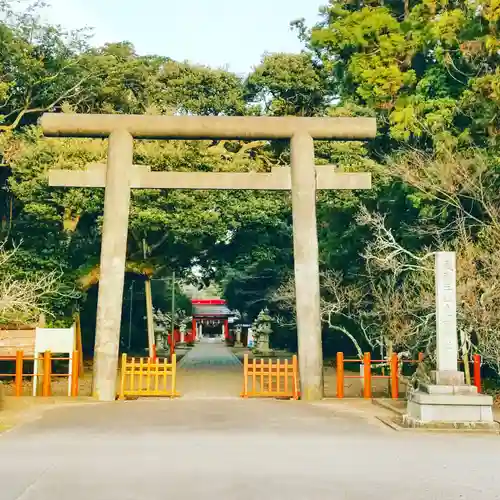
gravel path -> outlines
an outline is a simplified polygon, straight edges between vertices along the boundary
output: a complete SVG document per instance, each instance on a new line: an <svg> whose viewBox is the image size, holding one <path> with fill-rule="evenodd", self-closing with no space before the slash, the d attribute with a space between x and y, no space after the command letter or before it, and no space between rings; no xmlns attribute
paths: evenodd
<svg viewBox="0 0 500 500"><path fill-rule="evenodd" d="M178 380L178 389L183 398L195 399L214 398L238 398L241 392L243 383L243 369L241 363L229 348L218 339L211 341L207 339L195 345L179 363Z"/></svg>
<svg viewBox="0 0 500 500"><path fill-rule="evenodd" d="M179 364L179 368L184 370L203 369L217 369L229 367L240 368L242 364L233 352L223 343L218 339L205 339L200 342L183 357Z"/></svg>

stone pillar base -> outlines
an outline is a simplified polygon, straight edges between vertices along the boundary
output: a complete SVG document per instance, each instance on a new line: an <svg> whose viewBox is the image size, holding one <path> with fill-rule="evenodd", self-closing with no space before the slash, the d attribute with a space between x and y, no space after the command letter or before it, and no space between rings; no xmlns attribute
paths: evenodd
<svg viewBox="0 0 500 500"><path fill-rule="evenodd" d="M451 386L460 386L469 387L465 385L465 374L460 371L449 371L443 370L439 371L431 371L431 379L432 383L436 385Z"/></svg>
<svg viewBox="0 0 500 500"><path fill-rule="evenodd" d="M235 347L243 347L243 343L240 341L238 342L237 340L235 343Z"/></svg>
<svg viewBox="0 0 500 500"><path fill-rule="evenodd" d="M476 386L460 385L424 385L420 386L418 390L411 394L407 406L407 413L404 417L405 423L411 427L421 427L432 426L441 427L445 424L458 427L485 427L490 428L499 427L493 419L492 407L493 401L491 396L478 394Z"/></svg>

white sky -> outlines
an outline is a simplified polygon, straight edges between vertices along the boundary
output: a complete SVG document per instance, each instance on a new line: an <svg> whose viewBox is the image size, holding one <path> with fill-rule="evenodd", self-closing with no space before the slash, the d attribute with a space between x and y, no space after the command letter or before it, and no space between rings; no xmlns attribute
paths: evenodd
<svg viewBox="0 0 500 500"><path fill-rule="evenodd" d="M50 21L70 29L87 26L95 28L95 44L127 40L134 44L139 54L158 54L182 61L186 60L215 67L224 67L238 73L246 73L259 63L264 52L299 52L303 47L289 26L290 21L304 17L310 26L316 21L320 5L326 4L327 0L114 0L49 0L52 6L46 15Z"/></svg>

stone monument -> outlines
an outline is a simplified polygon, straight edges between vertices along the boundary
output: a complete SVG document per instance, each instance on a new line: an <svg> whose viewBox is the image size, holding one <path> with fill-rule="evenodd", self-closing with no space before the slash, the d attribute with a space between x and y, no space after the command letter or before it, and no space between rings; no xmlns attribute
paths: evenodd
<svg viewBox="0 0 500 500"><path fill-rule="evenodd" d="M270 337L272 333L272 319L267 308L259 313L254 323L254 334L255 342L254 353L263 356L271 356L275 353L270 348Z"/></svg>
<svg viewBox="0 0 500 500"><path fill-rule="evenodd" d="M411 392L408 399L407 412L403 420L405 425L412 427L438 426L463 427L479 427L494 428L497 424L493 421L492 406L492 397L477 393L476 386L466 385L464 381L464 373L457 370L458 360L458 343L456 309L456 258L454 252L437 252L435 258L436 314L436 326L437 338L436 342L437 362L436 370L431 373L430 382L420 382L417 388Z"/></svg>

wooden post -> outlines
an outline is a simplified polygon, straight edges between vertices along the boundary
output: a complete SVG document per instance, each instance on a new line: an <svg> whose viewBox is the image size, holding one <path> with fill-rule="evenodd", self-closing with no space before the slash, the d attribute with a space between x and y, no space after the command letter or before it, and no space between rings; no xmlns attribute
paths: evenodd
<svg viewBox="0 0 500 500"><path fill-rule="evenodd" d="M80 364L79 362L80 356L79 351L75 350L72 354L72 364L71 397L78 397L79 387L79 368Z"/></svg>
<svg viewBox="0 0 500 500"><path fill-rule="evenodd" d="M172 273L172 278L171 301L171 333L172 337L171 352L171 359L175 352L176 339L175 336L175 313L176 309L175 294L175 287L176 283L175 278L175 270Z"/></svg>
<svg viewBox="0 0 500 500"><path fill-rule="evenodd" d="M151 281L148 276L145 282L146 309L148 338L149 356L150 358L154 359L153 351L155 343L154 326L153 309L152 298Z"/></svg>
<svg viewBox="0 0 500 500"><path fill-rule="evenodd" d="M397 354L393 353L391 357L391 367L390 371L391 381L391 395L392 399L399 399L399 379L398 366L399 362Z"/></svg>
<svg viewBox="0 0 500 500"><path fill-rule="evenodd" d="M248 353L244 354L244 378L243 397L246 398L248 397L248 354L246 354Z"/></svg>
<svg viewBox="0 0 500 500"><path fill-rule="evenodd" d="M42 396L47 397L51 395L51 367L52 369L51 352L46 350L43 355L43 375Z"/></svg>
<svg viewBox="0 0 500 500"><path fill-rule="evenodd" d="M76 335L75 343L76 349L79 353L79 362L78 366L79 370L78 371L79 377L83 377L84 375L83 351L82 340L81 323L80 312L77 312L75 316L75 337Z"/></svg>
<svg viewBox="0 0 500 500"><path fill-rule="evenodd" d="M22 395L23 370L23 352L24 351L20 350L16 352L16 364L15 387L15 396L18 397Z"/></svg>
<svg viewBox="0 0 500 500"><path fill-rule="evenodd" d="M343 352L337 352L337 398L341 399L344 398L344 356Z"/></svg>
<svg viewBox="0 0 500 500"><path fill-rule="evenodd" d="M424 354L423 352L419 352L418 355L418 361L419 363L423 362L424 358Z"/></svg>
<svg viewBox="0 0 500 500"><path fill-rule="evenodd" d="M127 358L127 354L123 352L122 357L121 367L120 380L120 384L119 399L124 401L125 397L125 393L124 395L125 389L126 376ZM132 379L134 376L134 374L132 374Z"/></svg>
<svg viewBox="0 0 500 500"><path fill-rule="evenodd" d="M281 380L281 363L279 358L277 358L276 367L276 392L279 393L281 392L281 385L282 387ZM285 373L285 377L286 379L286 375Z"/></svg>
<svg viewBox="0 0 500 500"><path fill-rule="evenodd" d="M364 398L369 400L372 396L371 379L371 354L368 352L364 354L363 362L364 364Z"/></svg>
<svg viewBox="0 0 500 500"><path fill-rule="evenodd" d="M482 389L481 376L481 356L477 354L476 353L473 357L474 365L473 369L474 377L474 385L476 386L478 394L479 392L480 394Z"/></svg>
<svg viewBox="0 0 500 500"><path fill-rule="evenodd" d="M299 392L298 383L299 375L298 364L298 360L297 355L294 355L292 359L293 373L293 399L298 401L299 397Z"/></svg>
<svg viewBox="0 0 500 500"><path fill-rule="evenodd" d="M171 363L172 365L172 397L175 397L176 393L176 371L177 367L176 358L176 354L173 354Z"/></svg>

